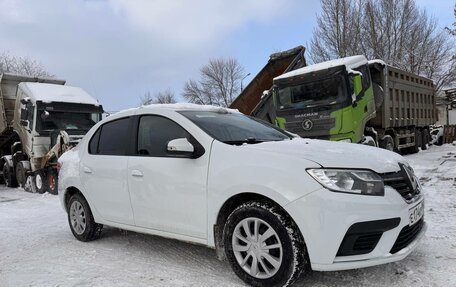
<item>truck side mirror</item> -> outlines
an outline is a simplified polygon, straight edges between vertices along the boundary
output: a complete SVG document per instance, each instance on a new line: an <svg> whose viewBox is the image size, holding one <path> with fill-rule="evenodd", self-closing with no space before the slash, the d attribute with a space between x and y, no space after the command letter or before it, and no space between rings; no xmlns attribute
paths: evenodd
<svg viewBox="0 0 456 287"><path fill-rule="evenodd" d="M353 75L353 91L356 96L357 96L361 93L363 88L362 85L362 76L358 74L354 74L356 75Z"/></svg>
<svg viewBox="0 0 456 287"><path fill-rule="evenodd" d="M21 109L20 116L21 121L26 120L27 120L28 116L28 110L26 109Z"/></svg>

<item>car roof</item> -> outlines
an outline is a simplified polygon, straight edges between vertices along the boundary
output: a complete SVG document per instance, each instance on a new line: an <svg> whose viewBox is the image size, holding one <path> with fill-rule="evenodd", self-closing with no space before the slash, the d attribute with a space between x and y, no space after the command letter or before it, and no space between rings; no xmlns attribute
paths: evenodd
<svg viewBox="0 0 456 287"><path fill-rule="evenodd" d="M231 109L217 106L209 105L203 105L188 103L178 103L174 104L156 104L144 105L140 107L136 108L129 109L123 110L112 115L118 117L130 115L137 113L139 111L146 111L155 112L167 110L168 111L203 111L218 112L222 111L230 113L241 113L236 109Z"/></svg>

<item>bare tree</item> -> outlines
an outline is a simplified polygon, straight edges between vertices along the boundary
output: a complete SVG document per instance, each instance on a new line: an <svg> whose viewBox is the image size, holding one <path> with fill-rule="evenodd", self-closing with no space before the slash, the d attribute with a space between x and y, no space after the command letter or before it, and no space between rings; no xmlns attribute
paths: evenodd
<svg viewBox="0 0 456 287"><path fill-rule="evenodd" d="M243 68L237 60L232 58L225 59L223 58L209 60L209 63L203 66L200 70L200 80L196 81L192 79L186 82L184 86L183 97L191 103L215 105L226 107L230 105L239 93L240 89L240 83L243 72Z"/></svg>
<svg viewBox="0 0 456 287"><path fill-rule="evenodd" d="M46 71L42 64L28 57L24 57L14 56L6 52L0 53L0 74L5 72L26 75L34 77L53 77L53 75Z"/></svg>
<svg viewBox="0 0 456 287"><path fill-rule="evenodd" d="M167 104L176 103L177 101L174 92L170 89L169 89L162 91L158 92L153 95L151 95L150 91L147 91L140 99L140 105L159 104Z"/></svg>
<svg viewBox="0 0 456 287"><path fill-rule="evenodd" d="M447 33L438 28L436 20L427 14L425 10L420 10L414 0L363 0L321 0L322 6L322 14L317 18L318 26L314 31L310 49L310 58L316 62L359 54L363 54L370 59L379 58L390 64L411 72L433 79L438 89L447 86L456 81L455 69L456 65L456 60L454 56L454 44Z"/></svg>
<svg viewBox="0 0 456 287"><path fill-rule="evenodd" d="M455 23L454 21L452 25L453 27L454 28L448 27L445 28L451 35L456 36L456 20ZM455 3L454 10L454 15L456 19L456 5Z"/></svg>

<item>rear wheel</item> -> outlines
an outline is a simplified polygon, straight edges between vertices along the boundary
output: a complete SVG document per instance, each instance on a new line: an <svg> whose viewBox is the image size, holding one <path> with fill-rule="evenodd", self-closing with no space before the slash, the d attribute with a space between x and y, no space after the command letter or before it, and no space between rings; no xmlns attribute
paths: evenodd
<svg viewBox="0 0 456 287"><path fill-rule="evenodd" d="M17 184L16 177L13 173L12 171L12 167L6 161L3 167L3 174L4 182L7 187L17 187Z"/></svg>
<svg viewBox="0 0 456 287"><path fill-rule="evenodd" d="M97 224L94 220L92 213L88 204L86 200L80 193L75 193L70 199L67 206L68 214L68 220L71 230L73 234L78 240L86 242L94 240L100 237L103 225Z"/></svg>
<svg viewBox="0 0 456 287"><path fill-rule="evenodd" d="M408 149L409 153L418 153L420 148L422 144L422 138L421 131L417 129L415 131L415 138L414 136L415 141L415 145L409 148Z"/></svg>
<svg viewBox="0 0 456 287"><path fill-rule="evenodd" d="M423 150L427 150L429 141L429 133L427 129L425 129L422 131L422 135L421 148Z"/></svg>
<svg viewBox="0 0 456 287"><path fill-rule="evenodd" d="M28 173L30 170L30 163L27 161L21 161L17 163L16 168L16 176L17 182L20 187L25 188L26 183L28 175Z"/></svg>
<svg viewBox="0 0 456 287"><path fill-rule="evenodd" d="M58 193L58 182L57 171L54 169L52 168L48 170L47 175L47 189L49 193L57 195Z"/></svg>
<svg viewBox="0 0 456 287"><path fill-rule="evenodd" d="M43 170L38 170L40 171L36 171L34 177L33 175L33 179L35 187L36 192L41 194L46 192L47 190L46 179L46 175Z"/></svg>
<svg viewBox="0 0 456 287"><path fill-rule="evenodd" d="M299 230L292 220L277 207L265 201L251 201L236 208L229 216L224 229L224 243L226 255L234 272L244 281L253 286L287 286L295 281L303 271L307 261L305 245Z"/></svg>

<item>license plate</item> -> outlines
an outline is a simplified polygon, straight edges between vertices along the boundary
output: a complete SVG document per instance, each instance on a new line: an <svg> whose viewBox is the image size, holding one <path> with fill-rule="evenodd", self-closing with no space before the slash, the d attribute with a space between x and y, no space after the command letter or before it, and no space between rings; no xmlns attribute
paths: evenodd
<svg viewBox="0 0 456 287"><path fill-rule="evenodd" d="M409 226L412 226L422 218L424 214L424 200L417 205L409 210Z"/></svg>

